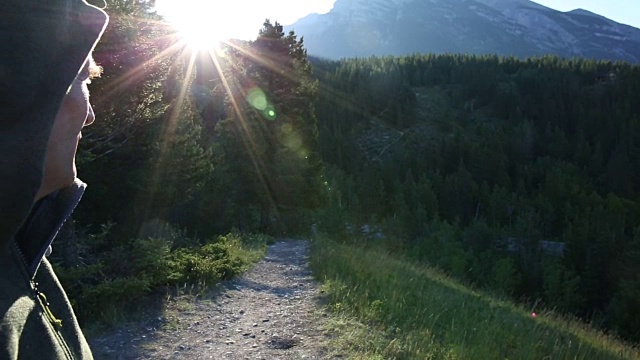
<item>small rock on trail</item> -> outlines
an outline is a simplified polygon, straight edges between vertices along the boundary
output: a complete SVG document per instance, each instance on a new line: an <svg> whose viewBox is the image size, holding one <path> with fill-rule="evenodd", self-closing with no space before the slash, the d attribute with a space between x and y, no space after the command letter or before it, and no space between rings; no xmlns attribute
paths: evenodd
<svg viewBox="0 0 640 360"><path fill-rule="evenodd" d="M327 354L327 349L323 344L326 337L321 329L322 317L320 313L318 284L313 279L308 265L309 242L301 240L282 240L268 247L267 256L241 277L225 283L209 296L192 301L181 309L167 311L167 318L156 317L138 324L128 324L90 341L96 359L323 359Z"/></svg>

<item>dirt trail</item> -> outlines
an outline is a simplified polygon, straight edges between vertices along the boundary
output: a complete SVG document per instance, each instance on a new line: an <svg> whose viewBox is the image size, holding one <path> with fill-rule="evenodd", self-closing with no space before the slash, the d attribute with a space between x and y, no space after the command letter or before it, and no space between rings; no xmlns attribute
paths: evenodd
<svg viewBox="0 0 640 360"><path fill-rule="evenodd" d="M318 285L313 279L308 265L309 245L307 241L293 240L282 240L269 247L267 255L251 270L239 278L225 283L214 293L189 302L179 301L162 316L136 324L130 324L90 341L96 359L324 359L328 354L323 344L326 338L321 329L323 318L320 310Z"/></svg>

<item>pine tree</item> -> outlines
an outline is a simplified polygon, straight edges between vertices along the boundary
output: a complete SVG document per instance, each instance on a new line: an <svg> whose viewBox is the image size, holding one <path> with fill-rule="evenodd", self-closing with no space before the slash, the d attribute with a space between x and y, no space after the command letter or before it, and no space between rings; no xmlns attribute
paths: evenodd
<svg viewBox="0 0 640 360"><path fill-rule="evenodd" d="M238 44L228 47L227 58L220 60L224 79L230 88L227 103L230 107L222 113L228 117L219 121L212 139L212 144L225 144L216 150L221 154L224 177L236 180L227 184L233 199L234 208L255 207L260 214L262 230L285 232L284 220L302 209L313 209L326 202L322 162L318 153L318 133L313 104L316 96L316 83L310 78L311 66L307 59L302 39L298 40L294 32L285 35L280 24L266 20L255 41ZM234 188L234 183L244 190L240 191ZM214 83L223 79L212 79Z"/></svg>

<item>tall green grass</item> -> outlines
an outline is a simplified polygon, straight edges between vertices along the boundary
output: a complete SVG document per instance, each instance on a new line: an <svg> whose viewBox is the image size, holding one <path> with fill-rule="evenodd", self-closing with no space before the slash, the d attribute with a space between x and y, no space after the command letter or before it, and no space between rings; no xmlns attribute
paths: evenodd
<svg viewBox="0 0 640 360"><path fill-rule="evenodd" d="M532 316L530 310L470 289L456 282L434 269L393 257L373 247L340 244L321 237L313 241L311 265L317 277L324 280L323 289L334 312L329 323L338 335L334 340L338 352L348 358L378 359L640 359L639 350L576 321L545 312Z"/></svg>

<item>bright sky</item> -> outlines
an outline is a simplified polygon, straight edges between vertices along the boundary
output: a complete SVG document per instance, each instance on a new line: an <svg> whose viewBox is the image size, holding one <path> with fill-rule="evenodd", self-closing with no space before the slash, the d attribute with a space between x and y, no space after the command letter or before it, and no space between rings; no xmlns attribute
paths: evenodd
<svg viewBox="0 0 640 360"><path fill-rule="evenodd" d="M554 9L564 12L580 8L599 14L617 22L630 25L640 29L640 0L534 0L535 2Z"/></svg>
<svg viewBox="0 0 640 360"><path fill-rule="evenodd" d="M284 25L288 25L309 14L314 13L324 14L331 10L336 0L193 0L157 0L156 7L159 13L170 20L185 23L192 26L198 23L208 23L209 29L213 28L215 32L223 33L217 37L237 38L247 40L251 40L256 38L264 20L268 18L273 22L277 21ZM189 9L197 9L190 12Z"/></svg>

